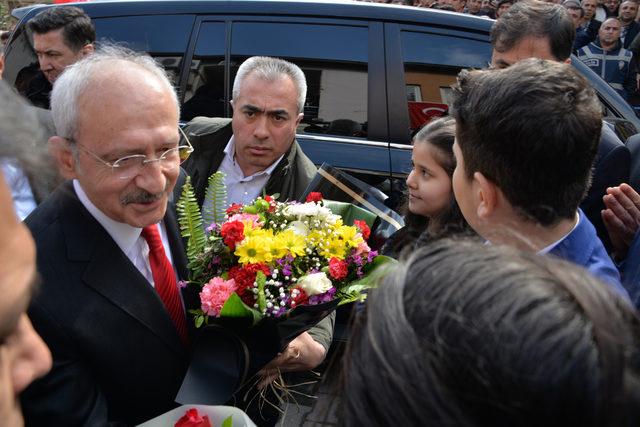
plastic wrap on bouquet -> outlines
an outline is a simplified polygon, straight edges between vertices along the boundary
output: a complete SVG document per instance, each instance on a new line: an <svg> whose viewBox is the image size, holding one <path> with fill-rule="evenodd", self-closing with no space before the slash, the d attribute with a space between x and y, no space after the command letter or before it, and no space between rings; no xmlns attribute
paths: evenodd
<svg viewBox="0 0 640 427"><path fill-rule="evenodd" d="M321 304L299 306L280 318L266 317L253 326L250 318L219 318L199 331L199 335L194 345L192 359L176 399L180 404L195 404L214 405L226 403L240 387L253 378L258 371L273 359L296 337L314 326L333 311L338 306L338 299Z"/></svg>
<svg viewBox="0 0 640 427"><path fill-rule="evenodd" d="M312 191L322 193L324 199L349 203L372 212L377 217L371 229L371 236L368 244L374 249L378 249L395 232L404 226L404 220L400 215L385 205L385 201L388 197L380 190L344 172L324 163L318 170L316 175L307 188L302 198L303 201Z"/></svg>

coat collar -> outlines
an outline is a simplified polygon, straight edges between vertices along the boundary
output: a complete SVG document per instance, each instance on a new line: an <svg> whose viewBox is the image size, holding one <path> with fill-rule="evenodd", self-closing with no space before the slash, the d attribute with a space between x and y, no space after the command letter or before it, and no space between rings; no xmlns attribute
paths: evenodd
<svg viewBox="0 0 640 427"><path fill-rule="evenodd" d="M75 194L72 186L69 181L60 188L60 219L66 243L68 262L86 262L86 268L82 276L83 283L101 295L112 304L145 326L168 346L179 354L184 355L185 351L178 334L159 296L102 227L83 206ZM165 222L176 269L180 278L186 278L186 256L180 240L177 236L178 232L172 205L168 207Z"/></svg>

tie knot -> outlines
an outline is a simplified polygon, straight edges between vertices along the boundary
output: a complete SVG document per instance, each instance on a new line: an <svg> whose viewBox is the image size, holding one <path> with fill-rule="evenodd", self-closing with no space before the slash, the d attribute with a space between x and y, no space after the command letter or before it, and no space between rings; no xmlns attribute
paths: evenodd
<svg viewBox="0 0 640 427"><path fill-rule="evenodd" d="M161 240L157 225L155 224L144 227L141 234L146 241L149 246L152 250L163 247L162 244L162 240Z"/></svg>

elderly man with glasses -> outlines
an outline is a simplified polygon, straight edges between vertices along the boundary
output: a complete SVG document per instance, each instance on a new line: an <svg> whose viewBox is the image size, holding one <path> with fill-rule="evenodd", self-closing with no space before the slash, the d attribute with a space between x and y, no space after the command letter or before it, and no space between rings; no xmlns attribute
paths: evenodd
<svg viewBox="0 0 640 427"><path fill-rule="evenodd" d="M165 73L148 57L113 48L107 48L68 67L54 85L51 106L57 134L49 140L51 150L66 181L27 218L26 222L37 244L37 262L42 281L41 291L35 296L29 310L34 326L49 346L53 356L53 370L27 389L21 398L27 425L134 425L172 409L187 366L190 340L185 307L178 281L186 276L186 260L172 206L171 195L180 172L180 164L193 149L178 129L179 106L176 95Z"/></svg>

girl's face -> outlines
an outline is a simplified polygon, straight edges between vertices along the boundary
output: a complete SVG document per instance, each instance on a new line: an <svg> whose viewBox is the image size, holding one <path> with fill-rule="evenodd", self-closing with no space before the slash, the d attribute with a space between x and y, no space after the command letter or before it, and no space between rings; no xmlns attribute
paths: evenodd
<svg viewBox="0 0 640 427"><path fill-rule="evenodd" d="M414 214L427 217L431 217L441 212L448 207L453 196L452 191L452 182L450 177L437 161L439 153L438 149L427 142L421 141L414 144L412 154L412 158L413 168L406 181L409 191L409 210Z"/></svg>

